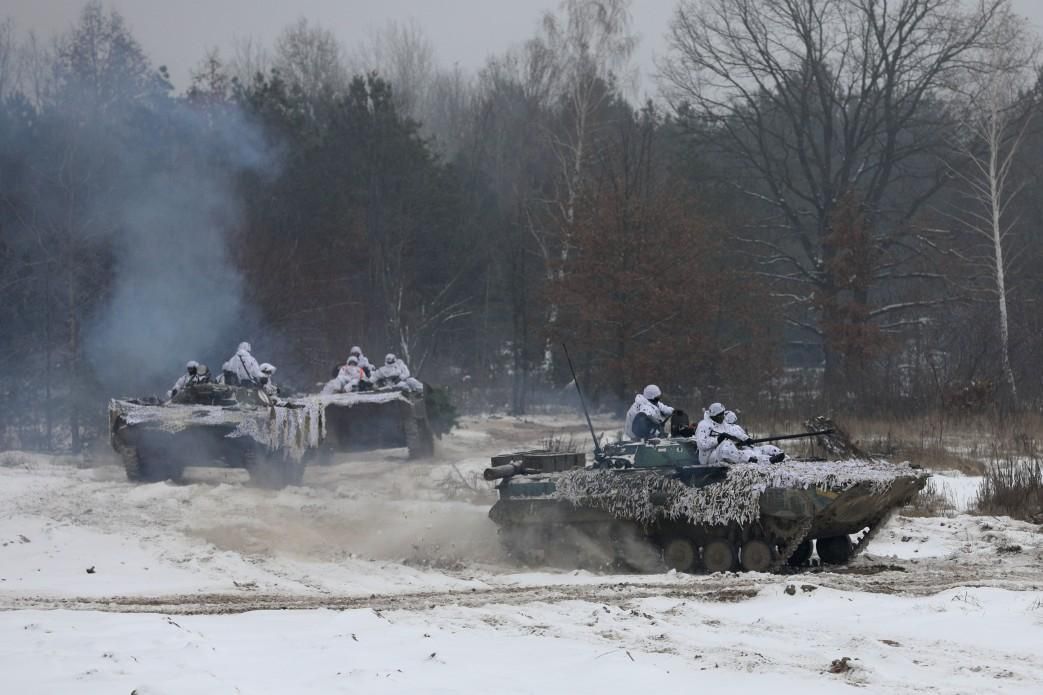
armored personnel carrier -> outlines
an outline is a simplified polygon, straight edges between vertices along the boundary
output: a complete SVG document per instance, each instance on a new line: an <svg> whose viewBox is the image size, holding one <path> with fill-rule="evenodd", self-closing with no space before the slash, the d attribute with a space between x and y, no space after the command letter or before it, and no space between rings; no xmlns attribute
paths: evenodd
<svg viewBox="0 0 1043 695"><path fill-rule="evenodd" d="M423 458L433 454L433 435L427 419L423 397L396 390L327 395L310 395L288 399L274 398L257 388L210 383L192 383L171 401L118 399L109 402L110 442L125 464L128 480L139 481L178 479L187 466L217 466L246 468L255 484L277 488L300 483L307 462L328 460L340 453L383 448L407 447L411 458Z"/></svg>
<svg viewBox="0 0 1043 695"><path fill-rule="evenodd" d="M694 442L686 438L668 438L643 442L619 443L596 449L593 466L585 466L585 455L574 456L566 469L547 467L548 452L527 452L495 458L485 477L496 481L499 498L489 512L509 552L522 561L555 563L561 557L587 565L622 564L637 570L653 571L664 566L681 571L775 571L786 565L807 564L815 548L823 564L842 564L862 550L895 510L909 502L926 483L927 476L915 468L864 458L832 461L787 459L781 462L701 466ZM865 531L859 542L853 543L850 536Z"/></svg>
<svg viewBox="0 0 1043 695"><path fill-rule="evenodd" d="M297 400L302 402L317 403L321 411L321 438L315 451L309 454L318 462L330 461L337 454L359 451L390 448L407 448L411 459L420 459L432 456L434 451L434 435L428 417L424 395L396 389L309 396Z"/></svg>
<svg viewBox="0 0 1043 695"><path fill-rule="evenodd" d="M303 475L305 451L319 444L321 429L321 410L316 403L279 402L258 388L210 383L195 383L186 387L172 401L113 399L109 405L110 443L122 460L129 480L146 482L180 478L186 466L217 466L246 468L257 485L277 488L299 483Z"/></svg>

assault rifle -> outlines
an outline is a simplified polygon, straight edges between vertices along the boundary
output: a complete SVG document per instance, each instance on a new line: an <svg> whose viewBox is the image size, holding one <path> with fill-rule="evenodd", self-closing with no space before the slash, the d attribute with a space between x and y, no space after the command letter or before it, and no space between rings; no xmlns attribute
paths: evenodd
<svg viewBox="0 0 1043 695"><path fill-rule="evenodd" d="M796 434L778 435L773 435L765 437L744 440L732 434L723 432L718 435L718 440L730 439L740 444L747 445L752 445L769 442L806 438L823 435L833 434L836 431L833 429L822 430Z"/></svg>

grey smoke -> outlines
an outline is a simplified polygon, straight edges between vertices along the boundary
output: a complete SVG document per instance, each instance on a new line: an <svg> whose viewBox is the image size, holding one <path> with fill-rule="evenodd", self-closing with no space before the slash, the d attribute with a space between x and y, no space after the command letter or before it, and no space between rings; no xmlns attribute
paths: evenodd
<svg viewBox="0 0 1043 695"><path fill-rule="evenodd" d="M172 160L159 160L145 151L122 151L118 157L121 185L117 191L96 201L109 219L114 219L114 278L109 299L85 329L85 354L96 375L115 393L155 393L165 388L182 372L187 359L198 359L217 371L241 340L251 340L257 349L266 343L259 335L260 313L244 301L244 280L231 258L230 233L238 229L243 220L242 198L236 190L237 180L247 171L269 176L277 170L276 159L260 128L231 107L212 114L175 101L166 117L179 142L186 143Z"/></svg>

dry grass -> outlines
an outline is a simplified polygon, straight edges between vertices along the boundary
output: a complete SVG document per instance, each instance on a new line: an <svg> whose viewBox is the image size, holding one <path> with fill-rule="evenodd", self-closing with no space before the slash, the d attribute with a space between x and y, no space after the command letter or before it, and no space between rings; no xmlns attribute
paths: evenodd
<svg viewBox="0 0 1043 695"><path fill-rule="evenodd" d="M904 460L931 470L956 470L968 475L983 475L986 471L985 461L1007 456L1036 456L1043 450L1043 413L1021 413L1007 418L998 418L994 415L956 416L941 414L927 414L917 417L840 418L839 425L849 433L854 444L874 455L893 460ZM759 434L805 431L803 425L795 421L752 422L751 428ZM802 443L798 441L788 443L787 450L794 455L822 455L810 440Z"/></svg>
<svg viewBox="0 0 1043 695"><path fill-rule="evenodd" d="M997 516L1006 516L1035 523L1043 523L1043 460L1039 457L1029 460L1010 457L1005 460L989 464L975 501L975 508L979 513Z"/></svg>
<svg viewBox="0 0 1043 695"><path fill-rule="evenodd" d="M958 511L956 503L951 491L940 485L933 479L929 479L927 483L910 504L901 511L903 515L913 517L931 517L955 515Z"/></svg>
<svg viewBox="0 0 1043 695"><path fill-rule="evenodd" d="M559 453L573 453L579 451L579 446L572 434L554 434L553 433L545 436L540 442L540 449L545 451Z"/></svg>

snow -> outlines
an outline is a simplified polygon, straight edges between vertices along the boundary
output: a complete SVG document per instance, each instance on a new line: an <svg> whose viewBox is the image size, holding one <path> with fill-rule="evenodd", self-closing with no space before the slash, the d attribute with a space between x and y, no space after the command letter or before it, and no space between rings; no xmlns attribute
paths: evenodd
<svg viewBox="0 0 1043 695"><path fill-rule="evenodd" d="M479 475L492 452L533 446L553 429L582 441L580 422L564 428L553 419L466 419L464 429L442 441L436 463L409 463L403 450L375 452L306 472L305 485L275 492L250 488L239 471L189 469L188 484L129 485L113 463L82 469L46 456L0 453L0 667L4 692L131 693L159 695L236 692L245 693L655 692L660 691L831 693L854 686L872 693L1043 693L1043 536L1035 524L957 513L950 517L894 517L850 568L816 568L797 574L631 575L517 566L504 557L487 513L494 496ZM947 474L940 479L966 499L974 481ZM850 669L833 674L829 667L846 656Z"/></svg>

